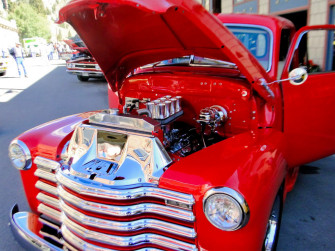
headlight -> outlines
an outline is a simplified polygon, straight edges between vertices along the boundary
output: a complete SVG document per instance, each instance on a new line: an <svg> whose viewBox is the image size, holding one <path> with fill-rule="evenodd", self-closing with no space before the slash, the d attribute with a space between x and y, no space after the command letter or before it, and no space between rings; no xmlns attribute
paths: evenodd
<svg viewBox="0 0 335 251"><path fill-rule="evenodd" d="M13 140L9 146L9 158L11 159L12 165L16 168L20 170L26 170L30 168L31 166L31 156L30 152L28 148L22 141L18 140Z"/></svg>
<svg viewBox="0 0 335 251"><path fill-rule="evenodd" d="M248 222L249 216L249 208L247 204L242 195L232 189L225 187L221 188L215 188L210 190L206 193L203 201L204 205L204 211L207 218L214 226L220 229L227 231L233 231L238 229L244 226Z"/></svg>

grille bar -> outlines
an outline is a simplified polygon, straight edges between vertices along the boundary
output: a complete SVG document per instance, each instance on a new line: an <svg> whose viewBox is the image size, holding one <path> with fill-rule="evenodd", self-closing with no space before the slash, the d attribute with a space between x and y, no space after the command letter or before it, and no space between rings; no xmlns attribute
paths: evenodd
<svg viewBox="0 0 335 251"><path fill-rule="evenodd" d="M55 208L60 209L59 202L59 200L45 194L40 192L37 196L37 199L41 202L45 204L49 205Z"/></svg>
<svg viewBox="0 0 335 251"><path fill-rule="evenodd" d="M55 174L50 172L45 171L41 169L37 169L34 174L36 176L55 183L57 182Z"/></svg>
<svg viewBox="0 0 335 251"><path fill-rule="evenodd" d="M189 221L194 221L194 217L193 212L177 208L171 207L164 205L149 203L142 203L134 205L126 206L116 206L99 203L89 201L81 199L73 195L62 188L62 186L58 186L58 192L61 198L71 204L81 209L86 210L92 212L105 214L115 216L131 216L140 214L145 213L152 213L166 216Z"/></svg>
<svg viewBox="0 0 335 251"><path fill-rule="evenodd" d="M43 191L45 191L53 195L58 196L57 188L53 186L39 180L35 185L35 187Z"/></svg>
<svg viewBox="0 0 335 251"><path fill-rule="evenodd" d="M98 186L88 182L84 183L78 181L78 178L74 179L73 177L66 175L62 172L57 172L56 176L59 183L80 194L85 195L109 199L123 200L127 200L136 198L147 197L153 197L168 200L174 201L192 206L194 203L194 199L192 195L167 190L155 187L141 187L130 189L111 189L110 187Z"/></svg>
<svg viewBox="0 0 335 251"><path fill-rule="evenodd" d="M47 206L48 205L40 204L38 207L38 212L39 212L54 220L60 224L61 222L61 213L58 211L52 208ZM53 227L52 224L51 227Z"/></svg>
<svg viewBox="0 0 335 251"><path fill-rule="evenodd" d="M104 248L87 242L79 238L74 234L65 226L62 227L62 232L65 237L67 242L66 242L63 244L71 250L73 250L73 246L79 249L80 250L101 251L119 251L117 250L108 248ZM144 248L142 249L136 249L136 251L157 251L157 248Z"/></svg>
<svg viewBox="0 0 335 251"><path fill-rule="evenodd" d="M142 244L151 244L169 248L179 250L188 250L190 251L197 250L196 245L180 241L167 237L155 234L142 234L130 236L118 236L92 231L88 231L84 228L63 215L63 224L62 228L63 236L67 239L65 232L63 232L64 227L68 228L72 232L73 232L79 236L81 236L85 239L97 242L115 246L124 247L135 247Z"/></svg>
<svg viewBox="0 0 335 251"><path fill-rule="evenodd" d="M160 220L152 219L144 219L132 221L124 222L115 221L109 220L88 216L82 213L81 213L67 205L61 199L60 203L62 211L64 211L66 215L85 225L103 229L118 231L132 231L145 229L149 228L159 230L186 237L191 238L195 238L196 234L193 228L184 227L176 224L165 222Z"/></svg>

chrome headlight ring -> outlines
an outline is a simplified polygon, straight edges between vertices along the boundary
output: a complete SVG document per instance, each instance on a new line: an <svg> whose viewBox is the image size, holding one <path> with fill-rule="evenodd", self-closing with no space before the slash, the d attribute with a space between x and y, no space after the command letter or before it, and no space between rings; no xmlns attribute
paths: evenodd
<svg viewBox="0 0 335 251"><path fill-rule="evenodd" d="M209 221L216 227L222 230L227 231L234 231L239 229L246 225L249 219L250 213L249 208L243 196L234 190L225 186L220 188L214 188L207 191L204 197L203 202L203 209L206 216Z"/></svg>
<svg viewBox="0 0 335 251"><path fill-rule="evenodd" d="M13 166L19 170L27 170L31 168L32 164L31 154L29 149L24 142L23 142L19 140L14 140L10 143L9 148L9 157L11 161Z"/></svg>

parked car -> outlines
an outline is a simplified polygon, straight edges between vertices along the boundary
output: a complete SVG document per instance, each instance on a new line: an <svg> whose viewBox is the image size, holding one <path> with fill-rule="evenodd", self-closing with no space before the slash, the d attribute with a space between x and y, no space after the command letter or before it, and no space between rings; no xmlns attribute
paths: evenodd
<svg viewBox="0 0 335 251"><path fill-rule="evenodd" d="M20 171L31 212L21 212L15 205L11 212L11 226L14 233L27 247L43 249L116 250L275 250L283 205L287 193L294 187L300 165L335 153L335 127L331 121L335 108L332 58L323 53L332 49L335 25L305 27L294 35L279 82L276 77L278 73L281 38L285 36L283 23L288 23L289 29L294 32L290 22L261 16L263 21L251 30L244 28L232 33L222 23L221 17L210 14L197 1L185 0L138 1L134 0L77 0L71 2L60 11L60 22L69 22L81 37L105 74L111 90L118 93L118 105L106 110L83 113L58 119L27 131L13 140L9 147L9 155L14 166ZM312 72L310 65L311 59L318 68Z"/></svg>
<svg viewBox="0 0 335 251"><path fill-rule="evenodd" d="M8 59L6 58L0 58L0 77L5 75L8 67Z"/></svg>
<svg viewBox="0 0 335 251"><path fill-rule="evenodd" d="M73 74L77 76L78 80L87 82L90 78L100 78L98 79L104 78L104 76L98 64L89 51L86 47L81 47L79 46L84 43L80 42L80 44L68 40L66 41L65 41L72 49L77 51L77 53L72 53L72 58L66 61L67 72Z"/></svg>

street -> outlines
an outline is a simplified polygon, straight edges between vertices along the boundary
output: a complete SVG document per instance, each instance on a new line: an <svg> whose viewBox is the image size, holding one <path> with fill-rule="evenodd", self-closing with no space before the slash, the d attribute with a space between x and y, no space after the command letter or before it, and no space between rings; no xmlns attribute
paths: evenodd
<svg viewBox="0 0 335 251"><path fill-rule="evenodd" d="M79 82L75 76L66 73L64 62L60 61L55 61L49 64L29 58L26 62L29 78L18 78L16 70L13 65L6 76L0 78L0 159L1 157L0 168L2 174L0 178L0 211L1 215L0 224L0 250L24 250L15 242L9 227L9 211L14 204L18 203L20 210L29 210L18 171L11 166L8 156L8 146L11 140L21 133L33 127L57 118L73 114L87 111L107 108L108 104L107 93L107 84L101 81L93 80L86 82ZM335 189L335 156L329 157L302 167L295 189L288 195L285 205L279 241L278 250L328 250L335 249L335 219L334 215L335 207L334 193ZM224 248L218 246L218 251Z"/></svg>

